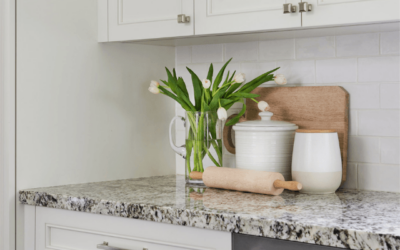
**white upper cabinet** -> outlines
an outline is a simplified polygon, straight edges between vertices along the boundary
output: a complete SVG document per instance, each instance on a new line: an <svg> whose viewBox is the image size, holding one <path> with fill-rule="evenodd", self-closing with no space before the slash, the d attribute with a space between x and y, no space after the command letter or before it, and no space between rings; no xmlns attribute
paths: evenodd
<svg viewBox="0 0 400 250"><path fill-rule="evenodd" d="M274 30L287 30L308 27L344 26L348 25L400 21L400 0L145 0L98 0L98 7L99 41L103 42L114 41L132 41L164 39L171 38L172 46L181 39L172 40L181 37L197 37L225 34L251 33ZM294 8L288 8L290 4Z"/></svg>
<svg viewBox="0 0 400 250"><path fill-rule="evenodd" d="M137 40L165 38L173 37L190 36L194 34L193 19L193 0L108 0L108 41L114 41ZM178 15L184 15L190 19L183 22L178 23Z"/></svg>
<svg viewBox="0 0 400 250"><path fill-rule="evenodd" d="M341 25L361 23L366 23L388 21L397 21L400 19L399 0L302 0L312 5L312 11L308 12L303 12L302 23L303 27L331 25Z"/></svg>
<svg viewBox="0 0 400 250"><path fill-rule="evenodd" d="M297 11L294 13L283 14L283 5L289 3L298 8L297 5L300 0L295 1L293 0L195 0L195 35L218 34L255 31L301 27L301 14Z"/></svg>

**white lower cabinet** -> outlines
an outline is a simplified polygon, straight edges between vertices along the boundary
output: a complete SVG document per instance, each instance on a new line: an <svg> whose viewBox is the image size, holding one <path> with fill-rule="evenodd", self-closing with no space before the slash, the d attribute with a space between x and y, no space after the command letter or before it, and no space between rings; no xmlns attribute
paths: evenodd
<svg viewBox="0 0 400 250"><path fill-rule="evenodd" d="M87 250L102 249L97 247L107 241L110 250L124 249L131 250L141 250L145 249L152 250L190 250L226 250L231 249L231 234L228 232L223 232L175 225L110 216L40 207L36 207L36 232L30 232L36 234L35 240L36 250L48 249L61 250Z"/></svg>

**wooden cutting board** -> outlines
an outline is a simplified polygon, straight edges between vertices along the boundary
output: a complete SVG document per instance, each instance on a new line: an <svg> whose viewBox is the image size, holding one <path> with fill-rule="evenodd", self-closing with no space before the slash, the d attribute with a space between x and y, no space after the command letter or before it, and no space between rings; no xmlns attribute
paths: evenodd
<svg viewBox="0 0 400 250"><path fill-rule="evenodd" d="M261 96L255 99L259 101L263 100L267 102L271 107L270 111L273 113L272 120L278 120L287 121L296 124L301 129L310 129L314 130L323 129L333 129L338 132L342 161L343 172L342 181L346 181L348 139L349 111L349 95L346 90L339 86L304 86L300 87L260 87L251 92ZM248 100L246 102L247 107L245 117L240 121L249 120L261 120L258 114L260 111L255 102ZM227 150L233 153L235 151L232 147L232 141L228 139L223 139ZM227 134L230 132L231 128L227 127L224 131L224 137L227 138Z"/></svg>

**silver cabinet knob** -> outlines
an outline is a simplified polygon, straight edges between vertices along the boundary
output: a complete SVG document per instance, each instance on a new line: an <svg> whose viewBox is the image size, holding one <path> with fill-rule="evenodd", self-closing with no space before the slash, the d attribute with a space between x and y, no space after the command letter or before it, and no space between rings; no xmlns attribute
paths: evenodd
<svg viewBox="0 0 400 250"><path fill-rule="evenodd" d="M116 247L109 246L109 243L107 242L103 242L103 244L98 244L97 247L98 249L109 250L127 250L129 249L125 249ZM143 250L148 250L148 248L143 248Z"/></svg>
<svg viewBox="0 0 400 250"><path fill-rule="evenodd" d="M312 11L312 4L308 4L307 2L300 2L299 5L299 12L307 12Z"/></svg>
<svg viewBox="0 0 400 250"><path fill-rule="evenodd" d="M297 11L297 7L292 5L293 4L288 3L290 4L283 4L283 13L286 14L291 13L295 13Z"/></svg>
<svg viewBox="0 0 400 250"><path fill-rule="evenodd" d="M189 23L190 21L190 16L187 16L183 14L181 14L177 16L177 19L178 23Z"/></svg>

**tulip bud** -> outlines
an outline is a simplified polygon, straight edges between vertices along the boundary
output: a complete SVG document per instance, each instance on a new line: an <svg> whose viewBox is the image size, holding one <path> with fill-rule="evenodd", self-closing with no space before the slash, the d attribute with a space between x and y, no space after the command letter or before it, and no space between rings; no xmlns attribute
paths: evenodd
<svg viewBox="0 0 400 250"><path fill-rule="evenodd" d="M261 101L258 103L258 107L262 112L267 111L271 108L270 107L268 103L264 101Z"/></svg>
<svg viewBox="0 0 400 250"><path fill-rule="evenodd" d="M274 79L275 83L279 85L284 85L288 82L287 81L284 75L281 74L277 74Z"/></svg>
<svg viewBox="0 0 400 250"><path fill-rule="evenodd" d="M227 112L225 108L220 107L217 111L218 117L220 120L226 120L227 118Z"/></svg>
<svg viewBox="0 0 400 250"><path fill-rule="evenodd" d="M150 84L150 87L154 87L158 88L159 85L160 87L160 84L156 81L152 80Z"/></svg>
<svg viewBox="0 0 400 250"><path fill-rule="evenodd" d="M156 87L151 86L147 89L152 93L155 94L159 94L160 93L160 89Z"/></svg>
<svg viewBox="0 0 400 250"><path fill-rule="evenodd" d="M241 73L239 73L235 75L233 80L235 81L233 82L239 83L243 83L245 80L245 74Z"/></svg>
<svg viewBox="0 0 400 250"><path fill-rule="evenodd" d="M203 79L202 82L203 87L206 89L207 89L211 86L211 82L207 79Z"/></svg>

